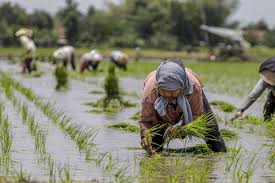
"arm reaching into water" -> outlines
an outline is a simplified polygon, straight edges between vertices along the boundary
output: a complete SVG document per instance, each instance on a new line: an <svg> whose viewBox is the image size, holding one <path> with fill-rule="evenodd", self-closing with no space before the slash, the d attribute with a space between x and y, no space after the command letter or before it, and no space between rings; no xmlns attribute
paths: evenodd
<svg viewBox="0 0 275 183"><path fill-rule="evenodd" d="M239 110L234 116L232 119L233 120L237 118L242 117L244 111L250 107L262 94L268 86L268 84L264 81L261 79L260 79L253 89L252 91L245 100L243 104L241 106Z"/></svg>

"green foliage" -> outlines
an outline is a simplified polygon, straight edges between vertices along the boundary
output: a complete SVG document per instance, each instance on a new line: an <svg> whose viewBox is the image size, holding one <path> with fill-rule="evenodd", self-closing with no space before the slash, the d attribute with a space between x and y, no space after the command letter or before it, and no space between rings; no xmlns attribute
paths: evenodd
<svg viewBox="0 0 275 183"><path fill-rule="evenodd" d="M172 133L171 132L167 138L167 142L168 142L173 139L177 138L181 139L185 137L187 137L191 138L192 136L200 138L205 140L215 138L209 136L209 133L213 131L213 130L210 126L209 128L208 120L211 120L212 117L211 114L205 114L207 115L203 115L195 120L183 126L176 126Z"/></svg>
<svg viewBox="0 0 275 183"><path fill-rule="evenodd" d="M272 30L267 32L264 39L266 41L264 42L265 44L266 45L273 48L275 47L275 29Z"/></svg>
<svg viewBox="0 0 275 183"><path fill-rule="evenodd" d="M57 66L54 73L56 79L57 85L56 84L56 89L59 90L63 88L66 88L68 85L68 74L66 68L62 66Z"/></svg>
<svg viewBox="0 0 275 183"><path fill-rule="evenodd" d="M138 133L140 132L140 128L137 126L125 123L116 123L118 124L108 125L107 128L109 128L118 129L122 131L134 133Z"/></svg>
<svg viewBox="0 0 275 183"><path fill-rule="evenodd" d="M222 111L225 112L232 112L236 110L236 109L237 108L232 105L228 103L222 101L218 101L217 100L210 102L211 105L216 106Z"/></svg>
<svg viewBox="0 0 275 183"><path fill-rule="evenodd" d="M82 15L81 14L77 8L78 4L73 0L66 0L66 6L62 9L57 12L57 15L62 23L65 29L65 33L66 39L68 39L70 43L74 43L76 42L79 35L80 25L80 19Z"/></svg>
<svg viewBox="0 0 275 183"><path fill-rule="evenodd" d="M238 136L236 132L225 129L221 129L220 132L222 137L226 140L234 140L238 138Z"/></svg>
<svg viewBox="0 0 275 183"><path fill-rule="evenodd" d="M120 96L119 90L118 79L116 76L115 71L115 65L111 64L110 65L108 69L108 74L106 78L105 77L104 86L106 96L105 101L105 106L107 106L108 102L113 99L118 99L119 101L121 97Z"/></svg>
<svg viewBox="0 0 275 183"><path fill-rule="evenodd" d="M140 119L140 112L136 112L136 113L129 117L129 119L138 120Z"/></svg>

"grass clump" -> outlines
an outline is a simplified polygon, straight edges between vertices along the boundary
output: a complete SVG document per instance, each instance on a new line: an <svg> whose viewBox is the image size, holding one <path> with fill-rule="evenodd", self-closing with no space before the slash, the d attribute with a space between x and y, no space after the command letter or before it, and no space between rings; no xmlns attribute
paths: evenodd
<svg viewBox="0 0 275 183"><path fill-rule="evenodd" d="M11 124L7 116L4 116L4 107L2 103L0 103L0 154L1 154L0 158L0 162L1 170L6 173L4 174L9 174L11 161L11 157L10 155L13 139L10 129L10 124Z"/></svg>
<svg viewBox="0 0 275 183"><path fill-rule="evenodd" d="M166 138L167 143L173 139L177 138L182 139L186 137L187 137L190 139L192 139L192 137L195 137L206 140L211 138L210 136L209 138L209 133L213 131L212 130L210 126L209 128L208 121L209 120L211 120L212 116L211 114L205 114L195 120L191 122L186 125L182 126L178 126L173 129L173 130Z"/></svg>
<svg viewBox="0 0 275 183"><path fill-rule="evenodd" d="M170 148L166 149L165 152L167 152L169 154L173 153L182 154L192 153L193 154L207 154L212 153L212 150L205 144L201 144L203 145L192 146L194 147L188 147L176 149Z"/></svg>
<svg viewBox="0 0 275 183"><path fill-rule="evenodd" d="M96 112L102 111L103 112L117 112L123 108L126 107L132 107L136 105L128 101L123 101L121 96L120 93L118 81L118 78L116 77L115 70L115 66L112 64L111 64L108 69L108 74L106 78L104 83L105 97L100 99L94 103L93 102L89 103L86 104L91 105L95 108L96 108ZM93 109L88 112L94 112L95 110L94 111Z"/></svg>
<svg viewBox="0 0 275 183"><path fill-rule="evenodd" d="M221 129L220 132L222 137L226 140L234 140L238 138L238 136L236 132L225 129Z"/></svg>
<svg viewBox="0 0 275 183"><path fill-rule="evenodd" d="M159 154L157 154L149 158L144 158L140 160L139 168L139 181L142 182L181 182L198 182L202 183L207 182L210 174L211 164L210 160L199 159L197 158L192 158L190 162L190 157L165 157Z"/></svg>
<svg viewBox="0 0 275 183"><path fill-rule="evenodd" d="M217 100L210 102L211 105L216 106L222 111L225 112L232 112L236 110L236 109L237 108L232 105L228 103L222 101L218 101Z"/></svg>
<svg viewBox="0 0 275 183"><path fill-rule="evenodd" d="M134 133L138 133L140 132L140 128L137 126L125 123L116 123L118 124L108 125L107 128L118 129L122 131Z"/></svg>
<svg viewBox="0 0 275 183"><path fill-rule="evenodd" d="M55 90L59 90L66 89L68 86L68 73L65 67L61 66L57 66L54 72L54 73L56 80L57 83L55 88L57 89Z"/></svg>
<svg viewBox="0 0 275 183"><path fill-rule="evenodd" d="M140 119L140 112L136 112L136 113L129 117L129 119L138 120Z"/></svg>

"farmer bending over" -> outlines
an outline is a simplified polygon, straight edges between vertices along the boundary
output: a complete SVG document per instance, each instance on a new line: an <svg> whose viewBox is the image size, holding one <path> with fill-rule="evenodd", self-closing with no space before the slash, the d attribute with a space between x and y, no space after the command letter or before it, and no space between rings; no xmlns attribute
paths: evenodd
<svg viewBox="0 0 275 183"><path fill-rule="evenodd" d="M86 69L91 70L91 68L95 71L96 71L100 62L103 58L101 54L97 51L95 50L91 50L93 51L83 54L82 57L80 59L80 71L82 74L85 70Z"/></svg>
<svg viewBox="0 0 275 183"><path fill-rule="evenodd" d="M239 111L235 114L234 118L242 117L244 111L250 107L262 94L267 88L268 90L268 95L265 103L263 113L265 122L271 119L275 111L275 57L273 57L263 62L260 66L259 71L260 79L252 91L241 106Z"/></svg>
<svg viewBox="0 0 275 183"><path fill-rule="evenodd" d="M111 54L111 62L115 63L114 64L120 68L125 69L123 70L127 70L127 65L128 55L120 51L113 51Z"/></svg>
<svg viewBox="0 0 275 183"><path fill-rule="evenodd" d="M220 134L217 122L213 115L213 114L207 99L203 91L201 82L197 75L189 69L185 68L180 59L172 59L162 63L157 70L150 73L147 77L144 83L144 91L141 106L141 118L140 122L141 134L141 146L150 154L154 152L159 152L163 150L163 146L165 141L164 134L167 134L167 130L173 133L173 129L172 125L179 123L183 123L180 125L186 125L204 114L210 115L207 122L212 131L206 135L210 138L205 138L209 148L215 152L226 152L226 147L223 139ZM146 134L148 130L157 125L164 125L164 127L159 131L157 135L153 136L151 144L146 139Z"/></svg>
<svg viewBox="0 0 275 183"><path fill-rule="evenodd" d="M74 55L75 50L74 47L70 46L64 46L56 50L53 54L54 59L58 61L62 61L63 62L63 66L66 67L67 67L67 64L70 63L73 70L77 69L76 68L75 63L75 53Z"/></svg>
<svg viewBox="0 0 275 183"><path fill-rule="evenodd" d="M22 63L22 71L24 74L27 70L30 74L32 70L32 62L35 56L36 48L35 44L34 43L32 39L31 41L32 34L32 30L23 28L19 30L18 30L15 35L18 37L22 45L26 52L25 51L24 57Z"/></svg>

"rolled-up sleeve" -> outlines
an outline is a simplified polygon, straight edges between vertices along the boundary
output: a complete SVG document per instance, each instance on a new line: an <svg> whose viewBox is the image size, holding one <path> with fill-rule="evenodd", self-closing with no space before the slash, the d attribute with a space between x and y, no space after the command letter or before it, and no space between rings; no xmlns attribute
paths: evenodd
<svg viewBox="0 0 275 183"><path fill-rule="evenodd" d="M154 104L152 98L152 96L148 95L150 96L147 96L142 99L141 108L140 116L140 120L139 122L141 131L140 135L142 140L145 136L146 130L152 127L153 125L153 121L155 120L156 112L154 109Z"/></svg>
<svg viewBox="0 0 275 183"><path fill-rule="evenodd" d="M193 88L193 93L187 97L191 107L193 119L194 120L201 116L203 114L204 110L203 103L202 92L202 88L198 85L194 85Z"/></svg>
<svg viewBox="0 0 275 183"><path fill-rule="evenodd" d="M250 107L262 94L268 86L268 84L261 79L260 79L253 89L252 91L245 100L243 104L241 105L240 110L244 111Z"/></svg>

